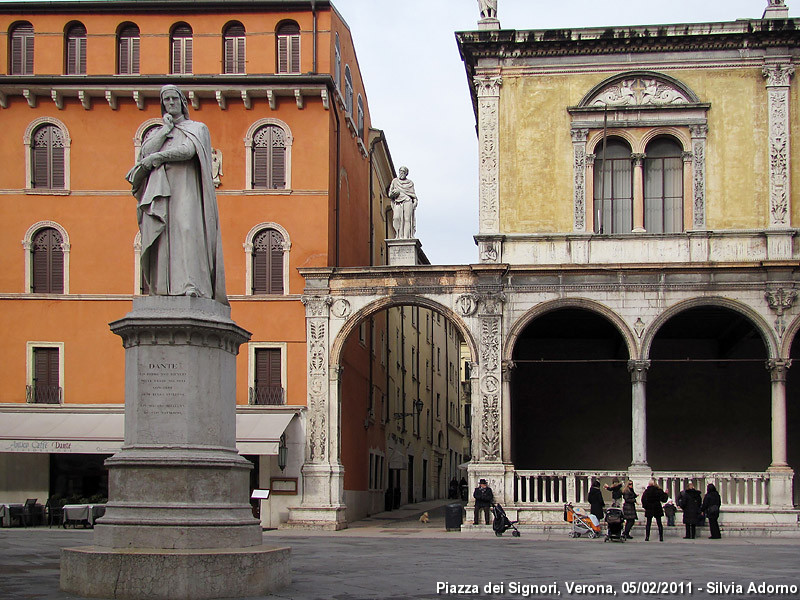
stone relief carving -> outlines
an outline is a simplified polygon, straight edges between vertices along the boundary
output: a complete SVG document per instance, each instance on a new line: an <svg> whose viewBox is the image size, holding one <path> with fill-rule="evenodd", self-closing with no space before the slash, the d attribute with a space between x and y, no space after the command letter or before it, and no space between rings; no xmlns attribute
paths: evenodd
<svg viewBox="0 0 800 600"><path fill-rule="evenodd" d="M497 233L499 229L499 185L498 181L499 159L498 139L499 135L499 92L502 81L500 76L494 77L476 77L474 81L478 98L478 115L480 156L479 169L479 217L481 233Z"/></svg>
<svg viewBox="0 0 800 600"><path fill-rule="evenodd" d="M327 324L328 310L332 303L330 296L320 297L305 296L300 299L306 307L308 350L308 369L307 378L309 391L308 396L309 414L308 457L313 462L321 462L326 459L327 421L326 417L328 385L328 367Z"/></svg>
<svg viewBox="0 0 800 600"><path fill-rule="evenodd" d="M349 301L345 299L341 298L334 301L331 306L331 311L333 315L339 318L344 318L350 314L351 306Z"/></svg>
<svg viewBox="0 0 800 600"><path fill-rule="evenodd" d="M641 318L637 318L636 322L634 324L634 329L638 337L641 338L643 334L645 327L645 325Z"/></svg>
<svg viewBox="0 0 800 600"><path fill-rule="evenodd" d="M458 314L465 317L473 315L477 310L477 298L472 294L463 294L456 299L455 304L455 308Z"/></svg>
<svg viewBox="0 0 800 600"><path fill-rule="evenodd" d="M636 77L616 82L606 87L596 94L589 104L593 106L604 106L668 105L685 104L691 102L684 93L668 82L650 77Z"/></svg>
<svg viewBox="0 0 800 600"><path fill-rule="evenodd" d="M484 461L498 461L500 450L499 409L498 394L484 394L483 398L482 415L482 425L481 442Z"/></svg>
<svg viewBox="0 0 800 600"><path fill-rule="evenodd" d="M693 169L693 229L705 229L705 148L708 129L707 125L694 125L689 127L693 145L693 161L692 165Z"/></svg>
<svg viewBox="0 0 800 600"><path fill-rule="evenodd" d="M480 242L480 258L481 262L498 263L500 254L498 248L498 244L491 242Z"/></svg>
<svg viewBox="0 0 800 600"><path fill-rule="evenodd" d="M797 297L797 291L793 289L789 291L781 287L776 290L766 290L765 297L771 310L776 313L776 319L774 325L779 337L782 337L786 328L784 320L784 313L791 309Z"/></svg>
<svg viewBox="0 0 800 600"><path fill-rule="evenodd" d="M574 231L585 231L586 191L585 185L586 173L586 164L587 160L586 151L586 141L588 134L588 129L571 129L573 143L574 157L573 171L574 175Z"/></svg>
<svg viewBox="0 0 800 600"><path fill-rule="evenodd" d="M789 191L790 178L788 169L789 153L789 84L794 71L793 65L774 65L763 68L763 75L767 79L769 132L770 190L770 226L784 227L788 225L788 218L790 198Z"/></svg>

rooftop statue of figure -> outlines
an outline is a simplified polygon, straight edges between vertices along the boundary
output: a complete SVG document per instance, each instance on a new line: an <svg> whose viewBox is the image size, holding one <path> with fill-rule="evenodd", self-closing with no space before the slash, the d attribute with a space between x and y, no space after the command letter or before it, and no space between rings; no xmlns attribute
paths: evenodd
<svg viewBox="0 0 800 600"><path fill-rule="evenodd" d="M497 0L478 0L479 7L480 13L482 19L492 18L493 19L497 17Z"/></svg>
<svg viewBox="0 0 800 600"><path fill-rule="evenodd" d="M141 272L148 285L150 295L206 297L227 305L220 229L212 167L212 150L209 131L205 124L190 120L186 96L174 85L165 85L160 92L163 126L147 138L142 145L139 160L125 177L132 185L132 193L138 201L137 217L141 234Z"/></svg>
<svg viewBox="0 0 800 600"><path fill-rule="evenodd" d="M393 214L393 224L395 231L395 239L413 239L415 232L415 211L418 201L413 182L407 176L409 171L407 167L403 166L399 168L399 176L393 179L389 188L388 194L392 202Z"/></svg>

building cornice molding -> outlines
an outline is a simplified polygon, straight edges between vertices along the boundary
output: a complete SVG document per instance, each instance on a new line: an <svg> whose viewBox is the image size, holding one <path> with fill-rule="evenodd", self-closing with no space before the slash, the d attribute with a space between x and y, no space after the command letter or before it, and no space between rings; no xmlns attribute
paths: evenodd
<svg viewBox="0 0 800 600"><path fill-rule="evenodd" d="M156 13L217 12L256 12L283 11L289 9L319 9L332 7L330 0L260 0L256 2L252 0L171 0L167 2L160 0L116 0L112 2L105 0L61 0L46 2L11 2L0 4L0 14L87 13Z"/></svg>

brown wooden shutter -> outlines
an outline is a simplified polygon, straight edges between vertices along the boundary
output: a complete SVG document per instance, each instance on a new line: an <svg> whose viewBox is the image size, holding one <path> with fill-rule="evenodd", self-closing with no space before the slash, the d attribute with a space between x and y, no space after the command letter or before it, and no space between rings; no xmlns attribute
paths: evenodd
<svg viewBox="0 0 800 600"><path fill-rule="evenodd" d="M29 35L25 36L24 41L24 49L25 63L23 71L25 75L32 75L34 72L34 38L33 29L31 26Z"/></svg>
<svg viewBox="0 0 800 600"><path fill-rule="evenodd" d="M245 72L245 57L246 41L244 36L236 39L237 45L237 73L244 74Z"/></svg>
<svg viewBox="0 0 800 600"><path fill-rule="evenodd" d="M11 33L11 59L10 63L12 75L28 75L33 74L34 42L34 31L32 26L28 23L16 26Z"/></svg>
<svg viewBox="0 0 800 600"><path fill-rule="evenodd" d="M224 41L224 73L228 74L232 73L236 73L235 68L235 39L227 36Z"/></svg>
<svg viewBox="0 0 800 600"><path fill-rule="evenodd" d="M255 350L255 378L254 385L256 392L256 403L261 404L283 404L283 394L281 378L281 361L280 350L275 348L260 348Z"/></svg>
<svg viewBox="0 0 800 600"><path fill-rule="evenodd" d="M73 37L68 37L67 44L67 62L65 70L66 74L77 74L77 71L75 70L76 56L76 44L77 40Z"/></svg>
<svg viewBox="0 0 800 600"><path fill-rule="evenodd" d="M271 183L270 187L273 189L284 189L286 186L286 149L283 147L273 147L271 155Z"/></svg>
<svg viewBox="0 0 800 600"><path fill-rule="evenodd" d="M172 74L180 74L181 72L182 57L181 46L181 40L175 37L172 44Z"/></svg>
<svg viewBox="0 0 800 600"><path fill-rule="evenodd" d="M253 242L252 267L252 294L264 294L268 293L269 253L269 234L270 230L265 230L256 235Z"/></svg>
<svg viewBox="0 0 800 600"><path fill-rule="evenodd" d="M255 147L253 150L253 171L252 175L253 181L253 188L268 188L269 156L270 148L266 147Z"/></svg>
<svg viewBox="0 0 800 600"><path fill-rule="evenodd" d="M41 230L34 235L32 242L32 293L64 293L64 259L62 245L63 241L61 236L54 228L47 228Z"/></svg>
<svg viewBox="0 0 800 600"><path fill-rule="evenodd" d="M129 66L130 62L131 44L131 38L124 37L120 37L119 44L119 56L118 73L123 74L129 74L130 70Z"/></svg>
<svg viewBox="0 0 800 600"><path fill-rule="evenodd" d="M19 75L23 74L23 66L24 62L23 58L24 46L24 38L16 31L12 34L11 47L12 54L11 63L11 75Z"/></svg>
<svg viewBox="0 0 800 600"><path fill-rule="evenodd" d="M32 187L37 188L49 188L49 150L47 146L33 148L33 176Z"/></svg>
<svg viewBox="0 0 800 600"><path fill-rule="evenodd" d="M78 44L77 45L79 55L78 66L78 74L87 74L87 37L82 37L77 40Z"/></svg>
<svg viewBox="0 0 800 600"><path fill-rule="evenodd" d="M272 230L271 234L269 262L270 260L269 271L269 293L276 294L284 294L283 281L283 251L283 237L277 232Z"/></svg>
<svg viewBox="0 0 800 600"><path fill-rule="evenodd" d="M291 36L290 40L291 66L290 73L300 73L300 38L299 34Z"/></svg>
<svg viewBox="0 0 800 600"><path fill-rule="evenodd" d="M130 38L131 44L131 57L130 66L131 64L130 72L137 75L140 71L139 65L140 61L140 37L134 37Z"/></svg>
<svg viewBox="0 0 800 600"><path fill-rule="evenodd" d="M35 392L34 398L34 402L39 403L58 403L60 399L59 362L59 348L39 347L33 349L33 384Z"/></svg>
<svg viewBox="0 0 800 600"><path fill-rule="evenodd" d="M189 74L193 73L193 50L192 52L193 45L193 41L190 37L185 39L184 54L185 52L184 63L184 73Z"/></svg>
<svg viewBox="0 0 800 600"><path fill-rule="evenodd" d="M65 185L65 164L64 147L51 147L51 172L50 187L53 189L64 189Z"/></svg>
<svg viewBox="0 0 800 600"><path fill-rule="evenodd" d="M288 36L278 36L278 73L288 73Z"/></svg>

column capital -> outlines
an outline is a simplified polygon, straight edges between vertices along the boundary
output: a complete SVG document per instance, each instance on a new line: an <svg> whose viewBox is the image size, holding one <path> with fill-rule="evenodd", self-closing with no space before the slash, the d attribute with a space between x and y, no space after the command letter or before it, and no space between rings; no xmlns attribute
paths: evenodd
<svg viewBox="0 0 800 600"><path fill-rule="evenodd" d="M589 132L588 128L571 128L571 134L573 143L584 143L587 141Z"/></svg>
<svg viewBox="0 0 800 600"><path fill-rule="evenodd" d="M473 81L478 97L484 97L499 96L500 90L502 83L502 78L499 74L494 76L488 75L482 76L474 76Z"/></svg>
<svg viewBox="0 0 800 600"><path fill-rule="evenodd" d="M631 379L633 383L646 381L647 371L650 367L651 363L649 360L629 360L627 364L628 369L631 374Z"/></svg>
<svg viewBox="0 0 800 600"><path fill-rule="evenodd" d="M647 155L643 153L631 153L631 159L635 167L641 167Z"/></svg>
<svg viewBox="0 0 800 600"><path fill-rule="evenodd" d="M502 374L502 378L503 382L509 382L511 378L512 371L517 367L516 363L512 360L503 360L501 363Z"/></svg>
<svg viewBox="0 0 800 600"><path fill-rule="evenodd" d="M691 163L694 157L694 153L690 151L685 151L681 153L681 157L684 163Z"/></svg>
<svg viewBox="0 0 800 600"><path fill-rule="evenodd" d="M596 154L592 153L590 153L585 155L586 165L589 166L593 166L596 159Z"/></svg>
<svg viewBox="0 0 800 600"><path fill-rule="evenodd" d="M786 382L787 370L791 367L792 359L769 359L766 363L766 369L770 371L771 382Z"/></svg>
<svg viewBox="0 0 800 600"><path fill-rule="evenodd" d="M788 87L790 83L790 80L796 70L793 65L774 64L763 66L762 73L766 80L766 87Z"/></svg>
<svg viewBox="0 0 800 600"><path fill-rule="evenodd" d="M708 125L704 124L700 124L696 125L689 125L690 134L693 139L701 138L703 139L707 138L708 130Z"/></svg>

